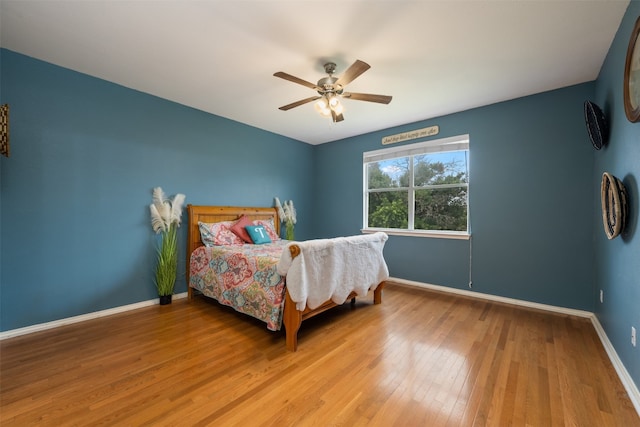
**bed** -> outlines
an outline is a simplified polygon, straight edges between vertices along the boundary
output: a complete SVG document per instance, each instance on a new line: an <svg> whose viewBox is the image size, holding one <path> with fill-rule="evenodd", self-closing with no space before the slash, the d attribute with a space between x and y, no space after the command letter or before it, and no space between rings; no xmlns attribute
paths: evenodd
<svg viewBox="0 0 640 427"><path fill-rule="evenodd" d="M237 221L244 216L253 221L270 224L278 237L280 232L280 224L277 208L251 207L204 206L188 205L187 272L188 299L192 300L196 293L218 300L220 304L232 306L235 310L255 317L267 323L267 329L278 330L284 324L287 350L296 351L298 346L297 333L303 321L343 303L342 299L333 297L319 303L313 300L313 289L305 296L306 288L301 289L297 283L301 276L315 275L318 265L312 265L314 261L311 250L323 242L319 240L304 242L292 242L274 239L273 244L259 245L246 244L242 245L214 246L204 244L199 223L213 224ZM373 289L373 304L380 304L385 281L388 277L388 271L382 255L382 247L386 238L385 234L377 245L379 253L372 255L373 268L362 269L365 273L371 271L366 278L371 284L360 283L345 298L353 303L356 296L363 296ZM323 255L330 254L331 247L336 246L344 240L372 239L366 236L354 236L349 238L324 239L327 246L320 251ZM253 275L267 278L266 285L259 286L247 271L252 266ZM218 272L220 264L224 266L226 278L214 277ZM348 271L348 261L336 256ZM229 282L244 282L241 286L236 287ZM280 268L279 274L272 273ZM370 277L377 277L372 283Z"/></svg>

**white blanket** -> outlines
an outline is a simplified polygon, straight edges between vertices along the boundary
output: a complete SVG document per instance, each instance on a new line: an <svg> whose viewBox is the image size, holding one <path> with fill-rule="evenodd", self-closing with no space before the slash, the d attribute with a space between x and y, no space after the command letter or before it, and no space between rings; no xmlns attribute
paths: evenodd
<svg viewBox="0 0 640 427"><path fill-rule="evenodd" d="M290 295L298 310L302 310L308 305L312 310L330 299L337 304L343 304L351 292L355 291L358 296L365 296L369 289L375 289L378 284L389 277L388 268L383 256L383 248L388 236L382 232L359 236L341 237L330 239L321 239L292 243L298 246L302 252L292 260L288 245L284 250L277 267L279 275L286 276L286 285Z"/></svg>

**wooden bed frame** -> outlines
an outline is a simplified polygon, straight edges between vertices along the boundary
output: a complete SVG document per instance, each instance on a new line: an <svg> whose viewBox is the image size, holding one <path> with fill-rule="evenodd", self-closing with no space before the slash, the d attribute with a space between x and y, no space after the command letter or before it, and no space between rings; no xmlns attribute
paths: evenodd
<svg viewBox="0 0 640 427"><path fill-rule="evenodd" d="M190 269L190 257L193 251L203 245L199 231L198 222L211 223L236 220L242 215L246 215L253 220L273 220L277 233L280 234L280 222L276 208L252 207L208 206L197 206L187 205L189 228L188 226L187 258L186 262L188 299L193 299L195 289L189 287ZM303 321L338 305L330 300L325 302L313 310L307 307L302 311L297 310L295 302L291 298L288 291L286 291L283 318L286 335L286 348L290 351L297 351L297 333ZM382 300L382 292L385 282L381 282L374 291L374 304L380 304ZM292 258L298 255L301 249L293 244L290 248ZM353 291L348 298L354 302L356 295Z"/></svg>

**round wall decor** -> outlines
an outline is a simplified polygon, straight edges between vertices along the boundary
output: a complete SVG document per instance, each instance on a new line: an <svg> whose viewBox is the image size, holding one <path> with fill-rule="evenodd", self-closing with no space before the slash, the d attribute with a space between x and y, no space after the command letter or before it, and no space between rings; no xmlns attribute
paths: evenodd
<svg viewBox="0 0 640 427"><path fill-rule="evenodd" d="M624 230L626 223L628 214L627 193L625 186L619 179L605 171L602 178L601 191L602 215L605 232L609 240L615 238Z"/></svg>
<svg viewBox="0 0 640 427"><path fill-rule="evenodd" d="M640 17L638 17L631 35L627 51L624 73L624 85L623 83L625 113L629 121L634 122L640 121Z"/></svg>
<svg viewBox="0 0 640 427"><path fill-rule="evenodd" d="M604 114L600 108L594 103L590 101L585 101L584 106L585 121L586 123L588 133L593 146L596 150L600 150L604 144L606 145L608 138L608 123Z"/></svg>

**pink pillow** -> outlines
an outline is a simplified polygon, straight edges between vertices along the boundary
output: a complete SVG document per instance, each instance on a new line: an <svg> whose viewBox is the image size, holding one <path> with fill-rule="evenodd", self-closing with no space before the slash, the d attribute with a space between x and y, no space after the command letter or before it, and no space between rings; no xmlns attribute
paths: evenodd
<svg viewBox="0 0 640 427"><path fill-rule="evenodd" d="M198 223L202 241L205 246L239 245L245 244L242 240L232 232L229 230L234 221L222 221L224 222L212 223L206 223L200 222Z"/></svg>
<svg viewBox="0 0 640 427"><path fill-rule="evenodd" d="M246 243L254 243L244 227L254 225L252 221L246 215L242 215L230 228L232 232Z"/></svg>

